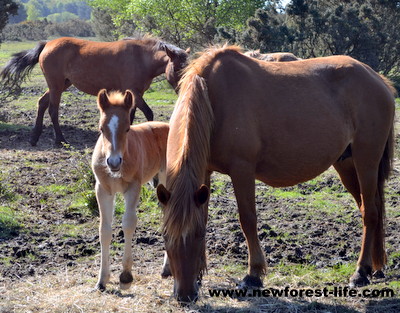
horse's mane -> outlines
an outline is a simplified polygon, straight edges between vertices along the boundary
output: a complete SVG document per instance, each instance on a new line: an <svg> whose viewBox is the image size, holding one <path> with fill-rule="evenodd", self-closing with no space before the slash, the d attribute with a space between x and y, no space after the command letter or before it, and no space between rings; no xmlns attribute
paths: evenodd
<svg viewBox="0 0 400 313"><path fill-rule="evenodd" d="M218 54L225 51L239 51L238 47L223 47L221 48L210 48L189 64L180 83L180 92L171 120L170 129L176 128L175 122L180 126L175 129L174 139L179 138L177 150L174 154L174 160L168 160L167 187L171 192L171 197L167 206L164 211L164 234L167 235L171 244L177 244L181 237L185 238L193 230L205 230L205 212L194 205L194 194L205 181L210 149L210 139L213 123L213 110L208 95L208 87L203 72Z"/></svg>
<svg viewBox="0 0 400 313"><path fill-rule="evenodd" d="M168 49L174 53L177 54L186 53L184 50L172 44L168 43L163 40L159 38L149 34L144 34L146 35L142 35L135 37L126 37L121 40L137 40L142 41L149 44L150 45L152 45L153 49L154 52L159 51L164 51Z"/></svg>
<svg viewBox="0 0 400 313"><path fill-rule="evenodd" d="M115 90L108 92L108 99L111 105L116 106L120 106L124 105L124 95L123 93L119 91L113 91Z"/></svg>

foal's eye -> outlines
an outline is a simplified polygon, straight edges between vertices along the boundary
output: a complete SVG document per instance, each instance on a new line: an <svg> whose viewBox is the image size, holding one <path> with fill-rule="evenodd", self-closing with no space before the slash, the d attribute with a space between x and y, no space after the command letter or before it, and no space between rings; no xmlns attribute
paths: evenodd
<svg viewBox="0 0 400 313"><path fill-rule="evenodd" d="M130 128L129 128L125 131L128 132L129 132Z"/></svg>

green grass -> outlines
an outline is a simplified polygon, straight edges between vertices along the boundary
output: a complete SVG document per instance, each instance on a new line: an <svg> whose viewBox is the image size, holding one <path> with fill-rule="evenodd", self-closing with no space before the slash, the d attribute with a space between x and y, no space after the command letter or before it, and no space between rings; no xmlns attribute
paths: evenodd
<svg viewBox="0 0 400 313"><path fill-rule="evenodd" d="M0 132L2 131L6 131L15 132L23 130L30 130L30 127L22 125L17 125L4 122L0 121Z"/></svg>
<svg viewBox="0 0 400 313"><path fill-rule="evenodd" d="M0 239L7 238L17 235L19 231L22 227L22 225L20 221L20 218L16 212L12 209L8 207L4 206L0 206Z"/></svg>

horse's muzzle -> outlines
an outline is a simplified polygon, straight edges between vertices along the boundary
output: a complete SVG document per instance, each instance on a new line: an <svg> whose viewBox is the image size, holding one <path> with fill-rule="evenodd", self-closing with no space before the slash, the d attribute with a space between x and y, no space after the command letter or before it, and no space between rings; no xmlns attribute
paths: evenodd
<svg viewBox="0 0 400 313"><path fill-rule="evenodd" d="M107 165L112 172L118 172L120 170L122 162L122 158L118 156L109 156L111 157L107 158Z"/></svg>

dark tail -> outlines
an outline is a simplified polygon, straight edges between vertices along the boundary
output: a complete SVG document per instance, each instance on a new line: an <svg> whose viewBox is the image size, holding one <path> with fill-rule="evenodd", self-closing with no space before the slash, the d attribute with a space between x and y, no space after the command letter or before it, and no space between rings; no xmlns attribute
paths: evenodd
<svg viewBox="0 0 400 313"><path fill-rule="evenodd" d="M380 162L379 168L378 179L378 185L376 198L376 202L378 210L379 217L378 218L378 223L375 236L372 254L373 270L376 271L382 270L383 266L386 264L387 260L385 248L385 226L386 222L385 217L385 202L384 191L385 183L389 176L392 170L393 153L394 145L394 129L392 126L385 148L384 153Z"/></svg>
<svg viewBox="0 0 400 313"><path fill-rule="evenodd" d="M35 48L28 50L22 51L18 53L13 54L12 58L6 65L2 71L0 75L3 88L11 90L16 90L20 89L20 85L29 75L36 64L38 63L40 54L44 48L47 42L42 41L37 44Z"/></svg>
<svg viewBox="0 0 400 313"><path fill-rule="evenodd" d="M376 270L381 270L387 261L385 246L385 204L384 191L385 183L388 179L392 171L393 164L394 144L395 146L394 135L394 125L392 125L379 166L378 179L378 185L376 199L377 208L378 208L379 219L376 232L375 242L372 253L373 269ZM395 98L397 93L391 81L382 75L380 75L383 81Z"/></svg>

